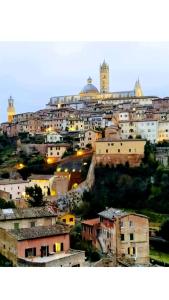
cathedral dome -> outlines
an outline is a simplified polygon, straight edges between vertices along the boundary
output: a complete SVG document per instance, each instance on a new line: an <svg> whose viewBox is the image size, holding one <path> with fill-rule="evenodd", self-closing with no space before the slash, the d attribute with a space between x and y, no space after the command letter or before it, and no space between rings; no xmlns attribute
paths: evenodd
<svg viewBox="0 0 169 300"><path fill-rule="evenodd" d="M99 93L98 89L92 84L92 80L90 76L87 80L87 85L85 85L81 92L82 94L95 93Z"/></svg>

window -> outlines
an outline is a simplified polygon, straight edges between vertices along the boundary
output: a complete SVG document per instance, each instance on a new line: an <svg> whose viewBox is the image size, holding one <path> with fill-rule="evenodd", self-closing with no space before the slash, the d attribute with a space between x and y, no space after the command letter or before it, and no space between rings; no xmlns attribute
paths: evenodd
<svg viewBox="0 0 169 300"><path fill-rule="evenodd" d="M115 143L111 143L111 146L115 145L113 144Z"/></svg>
<svg viewBox="0 0 169 300"><path fill-rule="evenodd" d="M134 240L134 234L132 233L130 233L130 240Z"/></svg>
<svg viewBox="0 0 169 300"><path fill-rule="evenodd" d="M14 223L14 229L19 229L19 223Z"/></svg>
<svg viewBox="0 0 169 300"><path fill-rule="evenodd" d="M31 228L34 227L35 227L35 222L33 221L34 222L30 222Z"/></svg>
<svg viewBox="0 0 169 300"><path fill-rule="evenodd" d="M25 249L25 257L29 257L36 256L36 248L29 248Z"/></svg>
<svg viewBox="0 0 169 300"><path fill-rule="evenodd" d="M121 142L121 147L123 145Z"/></svg>
<svg viewBox="0 0 169 300"><path fill-rule="evenodd" d="M120 223L120 227L124 227L124 222L122 220Z"/></svg>
<svg viewBox="0 0 169 300"><path fill-rule="evenodd" d="M120 149L118 149L119 154L120 153Z"/></svg>
<svg viewBox="0 0 169 300"><path fill-rule="evenodd" d="M129 152L131 152L131 149L129 149Z"/></svg>
<svg viewBox="0 0 169 300"><path fill-rule="evenodd" d="M66 219L62 219L64 220L62 221L66 223Z"/></svg>
<svg viewBox="0 0 169 300"><path fill-rule="evenodd" d="M73 218L70 218L69 221L72 222L73 222Z"/></svg>
<svg viewBox="0 0 169 300"><path fill-rule="evenodd" d="M108 149L106 149L106 153L108 153Z"/></svg>
<svg viewBox="0 0 169 300"><path fill-rule="evenodd" d="M132 227L133 225L133 221L129 221L129 226Z"/></svg>
<svg viewBox="0 0 169 300"><path fill-rule="evenodd" d="M124 241L124 234L121 234L121 241Z"/></svg>

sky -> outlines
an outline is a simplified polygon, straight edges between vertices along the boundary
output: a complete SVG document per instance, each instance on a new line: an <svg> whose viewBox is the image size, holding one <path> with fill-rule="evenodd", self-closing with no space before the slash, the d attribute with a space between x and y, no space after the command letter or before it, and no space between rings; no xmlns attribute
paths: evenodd
<svg viewBox="0 0 169 300"><path fill-rule="evenodd" d="M99 67L104 58L109 65L110 81L110 91L118 91L133 90L136 79L139 77L144 95L153 95L161 97L169 96L169 42L0 42L0 122L4 122L8 119L6 111L9 97L13 96L16 112L17 113L32 111L44 108L51 96L71 95L78 94L86 83L87 78L91 76L95 86L99 89Z"/></svg>

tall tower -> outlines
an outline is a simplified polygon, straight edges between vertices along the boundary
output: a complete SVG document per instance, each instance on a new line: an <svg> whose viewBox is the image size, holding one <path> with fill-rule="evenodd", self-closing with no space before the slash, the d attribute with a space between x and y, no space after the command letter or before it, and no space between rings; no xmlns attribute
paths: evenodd
<svg viewBox="0 0 169 300"><path fill-rule="evenodd" d="M15 115L15 112L14 101L10 95L10 98L8 100L8 106L7 110L8 122L11 123L12 123L14 115Z"/></svg>
<svg viewBox="0 0 169 300"><path fill-rule="evenodd" d="M142 97L143 95L142 89L141 86L139 79L138 79L135 84L134 91L134 95L137 97Z"/></svg>
<svg viewBox="0 0 169 300"><path fill-rule="evenodd" d="M100 93L105 93L109 92L109 67L107 63L106 65L105 59L102 65L100 65Z"/></svg>

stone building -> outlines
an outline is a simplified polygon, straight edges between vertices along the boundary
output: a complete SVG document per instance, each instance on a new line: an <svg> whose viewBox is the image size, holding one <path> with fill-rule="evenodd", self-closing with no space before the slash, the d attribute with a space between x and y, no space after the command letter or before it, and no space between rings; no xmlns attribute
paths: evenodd
<svg viewBox="0 0 169 300"><path fill-rule="evenodd" d="M124 164L127 162L132 166L139 166L144 156L144 148L146 141L147 140L135 139L118 139L108 138L104 138L96 141L96 163L98 164L102 163L103 164L117 165L118 164Z"/></svg>
<svg viewBox="0 0 169 300"><path fill-rule="evenodd" d="M132 264L137 265L149 265L149 223L147 217L139 214L126 212L118 209L110 208L98 214L100 219L87 220L82 222L82 236L83 240L91 241L92 245L104 253L109 254L116 257L117 260L121 260L128 261Z"/></svg>
<svg viewBox="0 0 169 300"><path fill-rule="evenodd" d="M53 208L49 207L35 207L33 208L20 208L4 209L0 209L0 228L3 228L7 230L9 229L30 228L38 226L43 226L52 225L56 223L58 214L57 213Z"/></svg>
<svg viewBox="0 0 169 300"><path fill-rule="evenodd" d="M48 226L43 226L30 228L14 229L6 230L0 227L0 253L3 255L13 263L13 266L28 266L35 267L39 266L50 267L79 267L84 265L85 259L85 251L70 250L69 226L64 224L58 223L57 224Z"/></svg>

